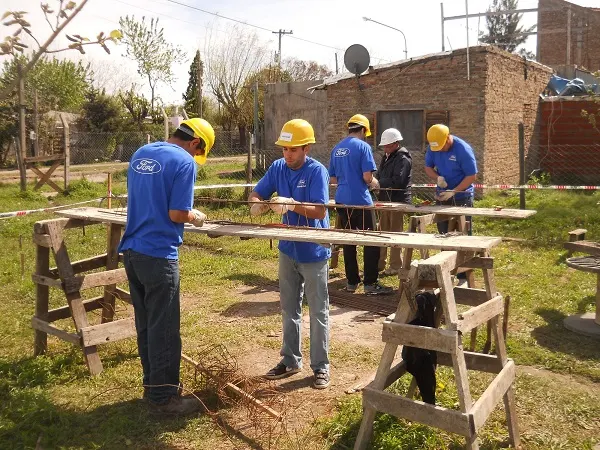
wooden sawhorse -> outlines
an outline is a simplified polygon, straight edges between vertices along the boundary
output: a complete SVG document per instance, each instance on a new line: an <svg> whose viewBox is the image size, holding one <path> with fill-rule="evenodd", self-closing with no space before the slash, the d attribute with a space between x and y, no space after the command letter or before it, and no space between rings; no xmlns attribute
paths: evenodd
<svg viewBox="0 0 600 450"><path fill-rule="evenodd" d="M463 252L444 251L425 260L415 261L411 265L408 281L404 283L396 314L389 317L383 326L382 339L386 343L374 381L363 389L363 417L354 450L366 449L371 436L376 412L380 411L465 436L467 449L479 449L477 434L499 401L504 399L510 442L515 448L520 445L513 387L515 376L515 363L507 357L505 344L499 318L503 310L503 298L497 293L493 273L493 259L486 254L482 257L474 257ZM406 365L402 360L392 368L396 353L403 344L438 352L438 364L453 366L459 399L460 411L441 407L386 392L385 389L406 373ZM415 313L414 296L417 290L424 287L439 287L440 299L446 325L444 329L409 325ZM462 334L487 321L491 321L496 346L496 356L463 351ZM482 268L485 288L453 287L451 273L460 267ZM498 373L483 394L475 403L471 397L467 369ZM457 303L472 306L469 310L460 314L457 310Z"/></svg>
<svg viewBox="0 0 600 450"><path fill-rule="evenodd" d="M127 280L125 269L118 267L119 261L118 247L122 228L121 224L110 224L108 234L108 250L105 254L74 262L70 260L64 238L66 230L87 225L100 225L100 222L77 219L60 218L35 222L33 240L36 245L36 272L31 276L36 286L36 309L31 323L35 331L34 356L44 354L47 349L47 335L51 334L75 345L81 346L86 364L91 374L95 375L101 372L103 368L97 349L97 345L136 336L134 317L114 320L115 298L131 303L130 293L115 286ZM67 305L49 310L49 287L60 288L67 298ZM52 325L56 320L72 317L75 327L76 333L69 332ZM82 295L83 290L104 286L104 292L101 296L85 300ZM92 325L88 321L87 312L101 309L101 323ZM50 250L54 256L56 267L50 268ZM105 271L86 274L85 272L105 268Z"/></svg>

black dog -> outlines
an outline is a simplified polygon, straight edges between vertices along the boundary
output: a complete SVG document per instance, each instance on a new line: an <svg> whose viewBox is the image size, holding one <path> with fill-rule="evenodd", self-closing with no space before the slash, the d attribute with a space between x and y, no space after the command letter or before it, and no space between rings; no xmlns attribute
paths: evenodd
<svg viewBox="0 0 600 450"><path fill-rule="evenodd" d="M408 346L404 346L402 352L402 358L406 363L407 371L415 377L422 398L424 402L435 405L436 373L437 355L435 351L422 349ZM424 292L416 295L415 300L418 307L417 316L410 324L435 328L435 311L438 297L431 292Z"/></svg>

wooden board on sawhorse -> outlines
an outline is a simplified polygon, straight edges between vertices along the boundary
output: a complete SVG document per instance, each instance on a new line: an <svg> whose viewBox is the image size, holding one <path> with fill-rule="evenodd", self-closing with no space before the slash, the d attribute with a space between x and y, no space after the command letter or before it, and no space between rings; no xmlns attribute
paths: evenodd
<svg viewBox="0 0 600 450"><path fill-rule="evenodd" d="M35 313L31 323L35 331L34 356L44 354L47 349L47 335L50 334L82 348L84 359L91 374L95 375L101 372L103 368L97 349L98 345L131 337L136 335L134 317L114 320L115 298L131 303L130 293L115 286L127 280L125 269L118 267L119 261L118 246L121 234L122 224L109 224L108 247L107 253L71 263L65 240L65 230L91 225L102 226L100 223L79 219L60 218L35 222L33 240L36 245L36 273L31 276L36 286L36 304ZM66 296L67 305L49 310L49 287L60 288ZM53 325L55 321L69 317L73 320L76 332L72 333ZM104 295L89 299L83 299L82 290L104 286ZM88 320L87 313L95 310L101 310L101 323L92 325ZM56 267L50 269L50 250L54 256ZM85 274L85 272L100 269L105 267L105 271Z"/></svg>
<svg viewBox="0 0 600 450"><path fill-rule="evenodd" d="M382 339L386 343L375 378L363 391L363 420L353 449L358 450L366 449L372 433L375 414L379 411L465 436L467 449L479 449L477 434L497 404L503 399L506 413L510 444L516 448L520 445L513 387L515 376L515 363L507 357L505 344L499 320L503 307L502 296L497 293L493 273L493 259L488 256L469 262L461 252L445 251L424 260L412 262L408 281L403 284L401 298L395 315L390 316L383 326ZM403 359L392 367L395 356L404 344L438 352L438 364L453 366L460 406L459 411L430 404L386 392L386 388L407 372ZM441 306L445 319L445 329L408 325L415 314L414 295L422 286L439 288ZM477 326L491 320L496 350L496 356L463 351L462 335ZM482 268L485 288L453 287L451 272L466 264ZM467 373L468 369L498 373L479 399L473 403ZM466 312L458 313L456 303L471 306Z"/></svg>
<svg viewBox="0 0 600 450"><path fill-rule="evenodd" d="M411 216L409 220L409 232L418 233L427 233L426 228L428 225L435 224L442 221L449 221L448 228L449 232L455 232L467 234L469 224L464 215L457 215L453 216L437 213L439 214L429 214L418 216ZM475 288L475 280L473 270L468 268L457 268L457 272L465 273L468 287ZM413 249L406 248L404 252L403 257L403 263L404 273L407 274L412 260L413 253ZM483 353L488 353L491 349L491 324L488 323ZM474 351L476 346L477 328L474 328L471 332L471 336L469 346L469 351ZM427 258L430 253L426 250L421 250L421 258Z"/></svg>

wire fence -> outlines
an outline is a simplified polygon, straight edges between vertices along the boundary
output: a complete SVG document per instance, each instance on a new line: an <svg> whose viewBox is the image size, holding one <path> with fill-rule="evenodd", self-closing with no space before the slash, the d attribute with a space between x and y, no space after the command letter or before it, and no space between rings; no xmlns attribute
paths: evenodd
<svg viewBox="0 0 600 450"><path fill-rule="evenodd" d="M540 186L571 186L570 190L581 190L586 186L591 190L600 185L600 144L579 145L553 144L529 145L524 158L524 180L520 179L518 148L514 150L509 163L505 160L496 162L493 157L485 156L485 165L478 161L480 172L476 186L477 195L480 199L487 191L503 189L512 189L521 184L530 184ZM235 130L216 130L216 142L210 153L208 163L205 167L207 180L218 179L219 183L256 182L265 172L271 163L283 155L278 151L266 151L253 147L251 160L252 176L248 173L248 152L251 145L251 134ZM71 164L91 164L96 162L115 161L128 162L138 148L147 143L157 141L152 135L134 132L117 133L70 132ZM413 162L412 181L412 193L415 201L434 200L435 191L431 184L432 180L427 177L424 170L425 151L421 147L407 148L411 153ZM312 156L327 167L329 163L329 154L321 153ZM378 167L384 152L380 149L374 149L375 159ZM483 156L479 152L478 159L483 160Z"/></svg>

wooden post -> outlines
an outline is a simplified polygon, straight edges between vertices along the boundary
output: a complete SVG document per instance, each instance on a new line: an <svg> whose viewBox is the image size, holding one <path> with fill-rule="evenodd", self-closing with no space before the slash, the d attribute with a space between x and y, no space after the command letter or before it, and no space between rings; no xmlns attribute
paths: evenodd
<svg viewBox="0 0 600 450"><path fill-rule="evenodd" d="M25 87L24 76L22 72L22 66L19 62L17 66L18 72L18 91L19 113L19 153L20 185L21 191L26 191L26 164L25 160L26 154L26 126L25 107L26 109L25 100Z"/></svg>
<svg viewBox="0 0 600 450"><path fill-rule="evenodd" d="M64 162L64 189L67 190L70 182L70 133L69 124L67 119L65 115L61 112L60 117L63 127Z"/></svg>
<svg viewBox="0 0 600 450"><path fill-rule="evenodd" d="M524 130L524 126L522 122L518 126L519 150L519 182L522 186L526 183L525 174L525 153ZM520 189L520 209L526 209L525 189Z"/></svg>
<svg viewBox="0 0 600 450"><path fill-rule="evenodd" d="M45 322L48 322L49 294L49 286L38 283L36 285L36 296L35 317ZM39 245L36 245L36 275L43 276L49 276L49 260L50 248ZM34 356L42 355L47 351L47 333L37 329L35 330L34 347Z"/></svg>
<svg viewBox="0 0 600 450"><path fill-rule="evenodd" d="M252 183L252 158L253 144L255 143L256 135L256 129L250 136L248 147L247 157L246 178L246 183L248 184ZM251 191L251 187L245 187L245 198L247 199Z"/></svg>
<svg viewBox="0 0 600 450"><path fill-rule="evenodd" d="M107 174L107 205L108 209L112 209L112 175L109 171Z"/></svg>
<svg viewBox="0 0 600 450"><path fill-rule="evenodd" d="M34 89L34 119L33 124L34 128L35 138L33 141L34 155L35 157L39 156L40 149L39 148L39 120L38 97L38 93L37 89Z"/></svg>

